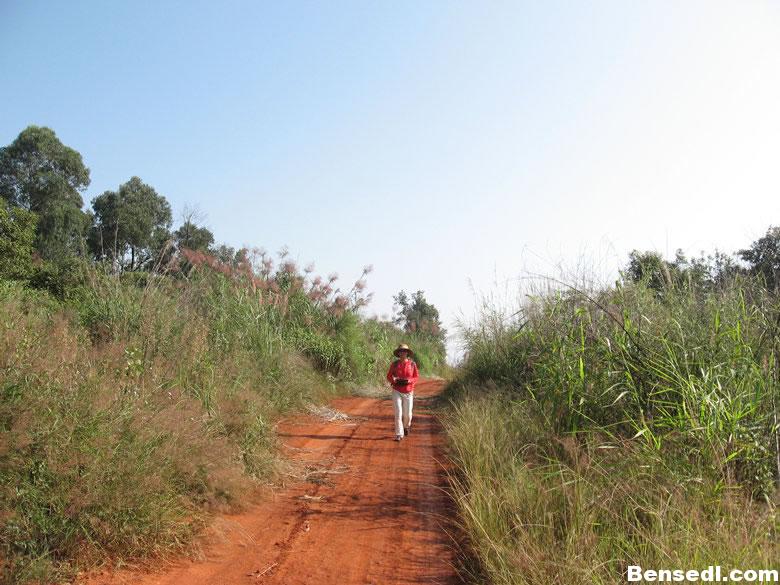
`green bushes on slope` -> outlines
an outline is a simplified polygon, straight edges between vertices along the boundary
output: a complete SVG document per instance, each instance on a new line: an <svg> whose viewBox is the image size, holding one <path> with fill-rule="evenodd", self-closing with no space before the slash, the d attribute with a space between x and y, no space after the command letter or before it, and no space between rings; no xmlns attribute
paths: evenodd
<svg viewBox="0 0 780 585"><path fill-rule="evenodd" d="M259 278L251 271L240 273L198 264L186 277L128 273L115 277L87 267L61 300L14 282L0 280L0 426L0 537L3 583L55 578L104 561L163 554L184 548L212 511L239 507L255 481L270 479L277 464L272 424L279 414L334 394L343 384L373 381L382 377L390 352L371 341L378 324L365 325L350 307L315 301L302 284L285 290L272 274Z"/></svg>

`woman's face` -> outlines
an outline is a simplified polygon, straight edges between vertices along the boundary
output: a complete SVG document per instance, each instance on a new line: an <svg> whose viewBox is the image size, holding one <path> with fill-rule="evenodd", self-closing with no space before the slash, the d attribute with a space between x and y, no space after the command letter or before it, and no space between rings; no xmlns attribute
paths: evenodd
<svg viewBox="0 0 780 585"><path fill-rule="evenodd" d="M405 360L408 359L408 352L405 350L400 350L398 353L399 357L401 360Z"/></svg>

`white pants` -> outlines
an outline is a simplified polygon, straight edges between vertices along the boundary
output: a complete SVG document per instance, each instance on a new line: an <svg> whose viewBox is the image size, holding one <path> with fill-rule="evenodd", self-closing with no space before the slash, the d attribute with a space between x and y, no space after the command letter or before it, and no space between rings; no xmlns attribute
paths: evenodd
<svg viewBox="0 0 780 585"><path fill-rule="evenodd" d="M403 393L393 390L393 400L395 419L395 427L396 435L404 436L404 429L409 427L412 419L413 397L413 392L407 393Z"/></svg>

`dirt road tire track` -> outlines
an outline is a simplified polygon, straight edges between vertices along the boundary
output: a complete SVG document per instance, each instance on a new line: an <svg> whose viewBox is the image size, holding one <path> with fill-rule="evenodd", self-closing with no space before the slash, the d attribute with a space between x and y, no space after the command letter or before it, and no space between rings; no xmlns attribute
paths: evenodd
<svg viewBox="0 0 780 585"><path fill-rule="evenodd" d="M86 585L232 585L240 584L295 585L327 584L350 585L447 585L459 583L453 568L455 558L451 538L451 509L446 491L442 430L426 403L441 390L441 382L426 379L417 386L412 434L400 443L393 441L392 406L390 400L356 397L337 399L331 406L349 415L351 420L327 422L311 417L296 417L280 425L280 436L296 462L318 468L308 482L299 482L280 491L266 501L241 514L220 520L223 536L207 547L204 561L182 561L154 572L123 572L101 575L82 582Z"/></svg>

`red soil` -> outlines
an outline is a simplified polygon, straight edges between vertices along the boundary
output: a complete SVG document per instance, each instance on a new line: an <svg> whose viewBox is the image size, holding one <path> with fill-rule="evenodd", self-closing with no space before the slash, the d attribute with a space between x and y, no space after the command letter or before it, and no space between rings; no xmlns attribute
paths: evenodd
<svg viewBox="0 0 780 585"><path fill-rule="evenodd" d="M280 425L279 431L291 459L303 469L310 469L308 478L276 492L274 496L239 515L224 517L217 523L223 534L206 548L203 561L181 561L152 572L120 572L92 577L85 585L220 585L245 584L324 585L459 584L453 567L454 555L451 538L450 514L442 456L443 434L426 403L442 389L439 381L423 381L417 386L412 433L400 443L393 442L392 404L389 400L355 397L336 399L331 406L349 415L351 420L328 422L311 417L297 417Z"/></svg>

